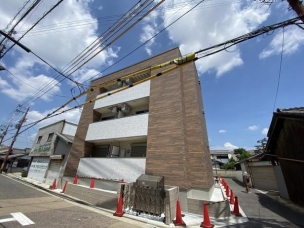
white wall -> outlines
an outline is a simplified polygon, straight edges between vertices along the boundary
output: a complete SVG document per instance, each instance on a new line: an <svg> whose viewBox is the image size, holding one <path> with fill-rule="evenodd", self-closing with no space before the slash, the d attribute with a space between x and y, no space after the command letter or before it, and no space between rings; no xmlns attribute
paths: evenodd
<svg viewBox="0 0 304 228"><path fill-rule="evenodd" d="M77 174L80 176L85 176L98 178L115 179L119 180L123 179L127 182L135 182L140 175L145 173L145 169L146 159L144 158L81 158L78 168Z"/></svg>
<svg viewBox="0 0 304 228"><path fill-rule="evenodd" d="M117 93L95 101L94 109L103 108L101 107L106 107L117 104L134 100L150 96L150 81L148 81ZM109 92L106 92L106 93L98 95L97 98L105 95Z"/></svg>
<svg viewBox="0 0 304 228"><path fill-rule="evenodd" d="M67 122L66 121L62 132L62 134L64 134L74 136L75 136L77 128L77 125L71 124Z"/></svg>
<svg viewBox="0 0 304 228"><path fill-rule="evenodd" d="M110 120L91 123L89 126L86 137L86 141L111 139L115 139L128 137L147 136L148 128L148 114L142 114L138 115L132 116Z"/></svg>

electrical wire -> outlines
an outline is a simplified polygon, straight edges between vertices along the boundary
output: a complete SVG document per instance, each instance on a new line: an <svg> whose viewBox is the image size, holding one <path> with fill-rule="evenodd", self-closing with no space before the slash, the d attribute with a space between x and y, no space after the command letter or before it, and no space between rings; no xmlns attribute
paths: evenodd
<svg viewBox="0 0 304 228"><path fill-rule="evenodd" d="M21 12L31 0L28 0L28 1L24 3L22 7L19 9L15 15L10 21L4 30L5 32L8 28L9 30L9 27L14 21Z"/></svg>
<svg viewBox="0 0 304 228"><path fill-rule="evenodd" d="M277 29L284 26L288 26L294 24L300 19L303 17L296 17L298 18L291 19L265 28L260 29L244 35L242 36L226 42L224 43L219 44L209 48L197 51L196 54L198 54L211 49L215 47L219 47L223 45L225 45L223 49L227 48L227 46L226 45L230 43L229 47L245 41L254 37L261 35L270 31L273 30ZM42 119L39 120L34 123L31 124L34 125L35 125L43 120L63 113L73 109L72 107L71 109L65 110L60 113L57 113L52 115L48 115ZM197 59L205 57L218 52L222 50L216 50L216 51L208 53L198 58ZM26 130L32 126L29 126Z"/></svg>
<svg viewBox="0 0 304 228"><path fill-rule="evenodd" d="M187 14L195 8L205 0L201 0L201 1L188 10L171 23L162 29L153 36L151 37L146 41L133 50L123 57L121 58L117 61L99 73L93 76L87 80L81 83L83 84L88 81L92 79L93 78L97 77L102 74L102 73L118 63L124 59L129 56L140 48L142 47L152 40L161 33L171 26Z"/></svg>
<svg viewBox="0 0 304 228"><path fill-rule="evenodd" d="M28 86L33 89L38 90L36 91L41 91L41 89L36 88L31 85L28 83L24 81L15 75L7 69L6 70L7 72L15 78L24 84ZM47 94L51 96L63 97L67 98L71 98L72 97L60 95L49 93Z"/></svg>
<svg viewBox="0 0 304 228"><path fill-rule="evenodd" d="M39 4L41 0L36 0L27 10L21 17L17 22L11 29L9 32L10 35L14 30L14 29L27 15ZM4 43L5 37L0 43L1 45L3 41ZM4 54L3 55L4 57Z"/></svg>
<svg viewBox="0 0 304 228"><path fill-rule="evenodd" d="M273 111L274 112L276 104L278 94L280 83L281 74L282 66L283 57L284 49L284 36L285 30L283 26L282 39L282 43L281 50L280 61L279 70L278 81L276 91L275 98L274 102Z"/></svg>
<svg viewBox="0 0 304 228"><path fill-rule="evenodd" d="M222 46L226 44L231 43L230 46L232 46L238 43L242 42L247 41L247 40L270 31L271 30L275 30L282 27L286 27L290 25L295 25L298 20L300 20L304 18L304 16L301 16L288 20L269 26L254 31L241 36L239 36L243 38L242 41L239 37L217 45L215 45L215 47ZM43 118L39 120L29 124L26 129L21 132L21 133L29 129L33 126L44 120L64 113L72 110L79 107L96 101L97 100L104 98L108 96L122 91L129 88L129 86L126 86L122 88L117 90L116 90L111 93L105 94L107 95L100 96L92 100L87 101L84 103L77 106L72 107L58 113L55 113L49 114ZM174 67L170 68L169 67L168 72L164 72L153 75L134 84L135 85L137 85L145 81L150 80L169 72L181 66L176 66ZM227 47L225 46L222 50L218 50L214 52L207 55L201 56L200 58L202 58L207 56L218 52L223 50ZM207 48L202 50L195 52L197 54L202 52L203 51L211 49L212 48ZM194 61L198 59L200 59L198 57L194 59ZM282 50L282 54L283 56L283 52ZM186 63L190 63L192 62L188 62Z"/></svg>
<svg viewBox="0 0 304 228"><path fill-rule="evenodd" d="M28 100L33 101L34 98L34 102L36 100L44 94L39 94L41 95L35 95L29 98L28 99ZM164 1L160 1L156 6L152 7L152 9L150 9L150 12L157 6ZM49 86L47 90L48 91L53 87ZM55 85L56 85L65 79L62 79L62 80L56 83ZM124 34L120 34L120 36L122 35ZM47 88L46 86L43 88ZM139 21L138 19L137 23ZM55 84L51 85L54 86L54 85ZM133 25L134 27L134 22ZM126 32L125 30L124 32ZM112 42L113 44L113 41Z"/></svg>
<svg viewBox="0 0 304 228"><path fill-rule="evenodd" d="M33 30L28 36L28 37L48 34L52 32L71 31L77 31L77 28L82 28L88 26L96 22L97 19L99 26L112 24L111 23L111 21L115 20L116 18L121 16L121 14L118 14L118 15L102 17L97 17L96 19L88 20L84 20L65 22L57 24L52 25L45 25ZM220 3L216 3L202 6L195 9L196 10L206 9L214 7L221 7L235 3L238 3L242 1L228 1L230 2ZM175 4L171 7L163 7L160 9L156 9L156 11L164 10L169 9L171 10L176 8L184 2L176 4ZM141 16L141 14L140 13L137 17ZM186 3L191 1L185 1ZM24 31L20 32L22 34L23 32Z"/></svg>
<svg viewBox="0 0 304 228"><path fill-rule="evenodd" d="M19 41L29 32L42 20L51 12L58 6L63 2L63 0L59 0L55 5L51 7L48 11L44 13L42 17L37 20L36 23L34 23L21 37L17 40ZM2 57L15 46L15 42L12 46L5 51ZM38 0L37 1L38 3ZM39 1L40 3L40 0Z"/></svg>

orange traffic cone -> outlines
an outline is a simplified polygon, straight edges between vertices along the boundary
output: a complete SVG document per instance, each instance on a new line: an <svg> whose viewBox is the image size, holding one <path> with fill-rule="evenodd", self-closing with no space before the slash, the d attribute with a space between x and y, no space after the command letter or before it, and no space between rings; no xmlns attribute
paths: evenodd
<svg viewBox="0 0 304 228"><path fill-rule="evenodd" d="M65 193L68 181L66 181L63 189L61 192L61 193Z"/></svg>
<svg viewBox="0 0 304 228"><path fill-rule="evenodd" d="M56 180L55 178L51 187L52 191L53 190L57 188L56 185Z"/></svg>
<svg viewBox="0 0 304 228"><path fill-rule="evenodd" d="M231 195L228 193L230 193L229 188L228 184L227 186L226 184L226 189L225 190L227 198L228 197Z"/></svg>
<svg viewBox="0 0 304 228"><path fill-rule="evenodd" d="M201 227L208 228L212 228L213 226L210 221L209 215L206 203L204 201L203 215L204 213L204 219L200 226Z"/></svg>
<svg viewBox="0 0 304 228"><path fill-rule="evenodd" d="M182 220L182 216L181 211L180 204L179 200L177 200L176 207L176 220L175 220L172 222L176 225L174 226L184 226L186 225L184 221Z"/></svg>
<svg viewBox="0 0 304 228"><path fill-rule="evenodd" d="M95 184L95 178L92 178L90 185L90 188L94 188Z"/></svg>
<svg viewBox="0 0 304 228"><path fill-rule="evenodd" d="M113 214L115 216L122 217L122 216L124 213L122 208L123 206L123 201L122 194L120 194L119 198L116 212Z"/></svg>
<svg viewBox="0 0 304 228"><path fill-rule="evenodd" d="M238 197L236 196L235 195L235 199L234 208L232 214L234 214L236 216L241 216L240 212L239 211L238 201Z"/></svg>
<svg viewBox="0 0 304 228"><path fill-rule="evenodd" d="M234 204L235 203L234 198L234 194L232 190L231 189L230 196L230 204Z"/></svg>
<svg viewBox="0 0 304 228"><path fill-rule="evenodd" d="M73 184L78 184L78 175L76 173L74 180L73 179Z"/></svg>

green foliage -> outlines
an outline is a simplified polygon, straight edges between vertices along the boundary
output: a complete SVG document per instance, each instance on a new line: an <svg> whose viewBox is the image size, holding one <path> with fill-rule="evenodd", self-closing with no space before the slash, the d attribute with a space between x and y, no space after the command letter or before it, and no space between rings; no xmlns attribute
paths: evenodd
<svg viewBox="0 0 304 228"><path fill-rule="evenodd" d="M243 148L237 148L239 149L234 149L234 154L235 154L238 161L245 159L251 156L252 155Z"/></svg>
<svg viewBox="0 0 304 228"><path fill-rule="evenodd" d="M248 152L243 148L237 148L239 149L234 149L234 151L233 151L235 155L245 153L243 152Z"/></svg>
<svg viewBox="0 0 304 228"><path fill-rule="evenodd" d="M268 141L266 137L262 139L257 141L258 144L255 146L255 149L261 151L261 152L265 152L266 148L267 142Z"/></svg>
<svg viewBox="0 0 304 228"><path fill-rule="evenodd" d="M239 161L247 158L252 156L249 152L245 151L247 152L244 152L240 154L236 155L236 156L238 160Z"/></svg>
<svg viewBox="0 0 304 228"><path fill-rule="evenodd" d="M221 168L226 170L231 169L235 170L234 169L235 162L233 158L232 158L228 161L230 162L225 163Z"/></svg>

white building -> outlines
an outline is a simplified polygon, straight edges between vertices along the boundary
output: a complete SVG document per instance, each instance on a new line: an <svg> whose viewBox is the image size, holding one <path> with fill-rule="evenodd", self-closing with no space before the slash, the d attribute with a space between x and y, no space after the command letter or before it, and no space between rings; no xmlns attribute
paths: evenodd
<svg viewBox="0 0 304 228"><path fill-rule="evenodd" d="M76 131L78 125L63 120L58 122L57 122L39 129L31 151L29 155L32 157L32 162L29 169L28 176L29 178L48 183L52 183L55 179L62 178L64 173L69 154Z"/></svg>

